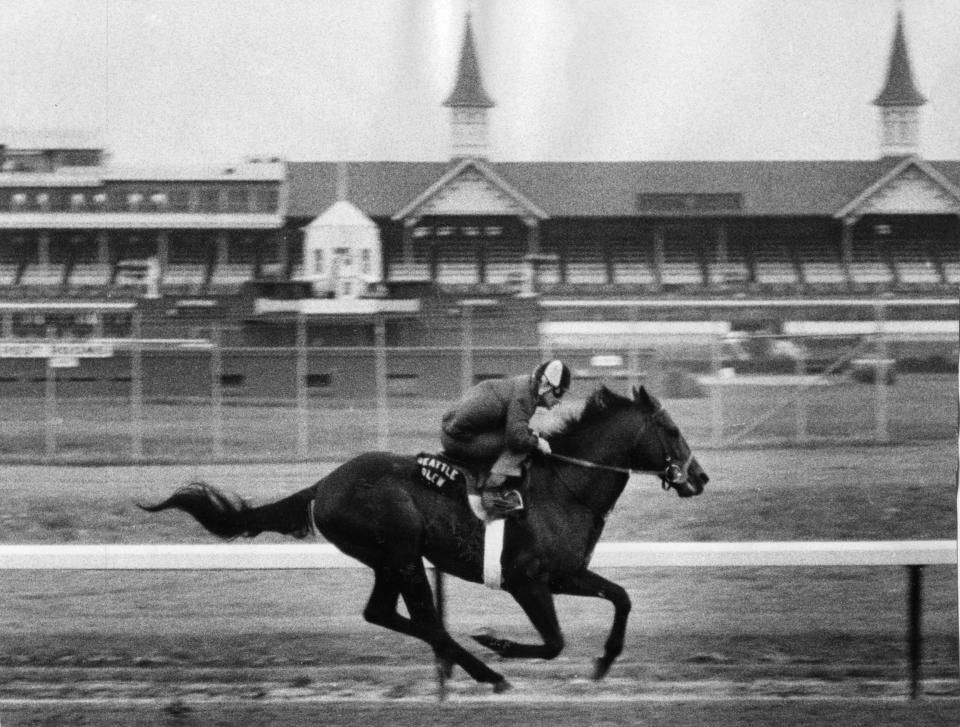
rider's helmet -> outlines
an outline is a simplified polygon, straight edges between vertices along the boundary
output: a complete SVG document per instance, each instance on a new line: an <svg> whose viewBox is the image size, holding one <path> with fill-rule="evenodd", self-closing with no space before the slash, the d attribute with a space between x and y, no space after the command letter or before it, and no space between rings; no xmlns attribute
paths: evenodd
<svg viewBox="0 0 960 727"><path fill-rule="evenodd" d="M538 396L542 396L552 391L558 399L562 397L570 387L572 378L570 370L562 361L555 359L539 365L534 372L534 379L536 383Z"/></svg>

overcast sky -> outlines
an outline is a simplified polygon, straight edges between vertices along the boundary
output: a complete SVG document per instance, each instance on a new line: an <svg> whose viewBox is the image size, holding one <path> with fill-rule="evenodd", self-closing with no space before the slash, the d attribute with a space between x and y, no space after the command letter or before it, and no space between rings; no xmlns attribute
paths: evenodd
<svg viewBox="0 0 960 727"><path fill-rule="evenodd" d="M229 161L253 155L278 155L293 160L444 160L449 154L447 111L441 103L452 87L468 0L0 0L0 143L24 133L60 128L93 131L118 162ZM492 98L492 160L871 159L878 155L877 109L869 103L882 88L898 0L471 0L478 50L486 89ZM929 159L960 159L960 0L902 0L916 85L930 101L923 109L922 152Z"/></svg>

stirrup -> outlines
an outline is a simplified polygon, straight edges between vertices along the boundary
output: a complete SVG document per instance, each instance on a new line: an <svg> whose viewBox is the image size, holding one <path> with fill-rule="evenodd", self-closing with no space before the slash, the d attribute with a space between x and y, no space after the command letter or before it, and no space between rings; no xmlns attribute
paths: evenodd
<svg viewBox="0 0 960 727"><path fill-rule="evenodd" d="M481 503L488 514L492 517L503 517L511 513L519 511L523 509L524 505L522 497L519 491L515 489L508 489L498 488L496 489L486 489L481 492Z"/></svg>

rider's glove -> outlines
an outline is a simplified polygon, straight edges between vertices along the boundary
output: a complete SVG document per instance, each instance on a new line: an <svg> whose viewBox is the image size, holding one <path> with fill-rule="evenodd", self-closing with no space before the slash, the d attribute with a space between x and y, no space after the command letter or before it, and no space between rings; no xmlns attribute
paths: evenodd
<svg viewBox="0 0 960 727"><path fill-rule="evenodd" d="M547 455L551 454L552 451L548 441L541 437L537 437L537 449L544 454Z"/></svg>

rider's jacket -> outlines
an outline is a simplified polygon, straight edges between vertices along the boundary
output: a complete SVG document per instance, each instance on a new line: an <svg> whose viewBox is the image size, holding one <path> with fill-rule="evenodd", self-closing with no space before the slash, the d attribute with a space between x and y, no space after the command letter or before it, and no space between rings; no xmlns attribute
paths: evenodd
<svg viewBox="0 0 960 727"><path fill-rule="evenodd" d="M529 423L536 410L538 398L533 377L526 374L509 378L485 380L477 384L468 391L458 404L443 415L442 422L442 434L457 442L467 443L475 439L492 439L491 435L499 435L503 447L515 453L526 453L536 448L538 440L529 427Z"/></svg>

